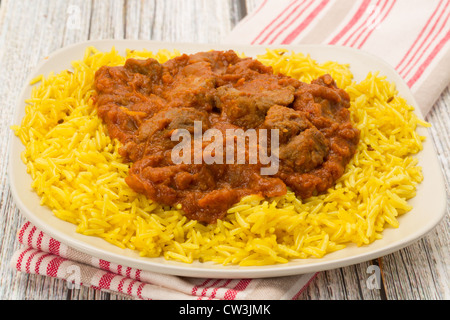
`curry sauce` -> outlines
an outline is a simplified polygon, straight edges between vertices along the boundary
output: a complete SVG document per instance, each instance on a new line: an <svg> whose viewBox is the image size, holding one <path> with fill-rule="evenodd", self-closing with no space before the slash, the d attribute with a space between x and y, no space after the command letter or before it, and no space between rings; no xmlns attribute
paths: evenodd
<svg viewBox="0 0 450 320"><path fill-rule="evenodd" d="M187 217L207 223L212 223L224 217L228 209L245 195L256 194L266 197L282 196L291 188L299 198L307 198L327 191L344 172L345 167L355 153L360 134L350 121L348 93L338 87L330 75L324 75L308 84L281 74L274 74L271 68L252 58L241 58L232 50L201 52L190 55L184 54L162 64L151 58L144 60L128 59L123 66L103 66L95 73L96 104L99 117L106 123L109 135L123 144L119 151L124 160L132 163L126 182L132 189L159 203L173 206L180 203ZM196 123L201 123L201 134L212 129L226 137L229 130L254 131L260 139L263 133L274 129L277 133L277 142L270 135L262 149L259 138L256 143L259 151L273 147L276 143L278 170L270 175L261 174L261 168L268 167L266 163L251 161L250 144L244 153L245 163L227 161L225 152L220 163L195 162L195 157L204 158L204 152L212 141L202 140L198 149L190 154L191 161L176 164L173 160L173 152L179 142L172 138L180 129L192 136L192 147L194 151ZM234 148L233 160L238 158L238 149ZM225 147L227 139L223 139L224 150L230 150Z"/></svg>

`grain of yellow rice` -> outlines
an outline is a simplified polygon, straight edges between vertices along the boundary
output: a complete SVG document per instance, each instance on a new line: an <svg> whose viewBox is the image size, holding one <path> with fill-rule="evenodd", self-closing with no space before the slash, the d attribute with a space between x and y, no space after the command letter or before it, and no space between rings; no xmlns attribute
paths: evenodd
<svg viewBox="0 0 450 320"><path fill-rule="evenodd" d="M370 73L361 83L354 82L349 66L333 62L319 64L308 56L284 50L269 50L257 58L265 64L273 66L275 72L280 72L307 82L325 73L330 73L340 87L345 89L351 97L351 116L354 123L361 131L361 139L355 156L346 169L345 173L328 193L302 201L291 192L281 197L266 199L256 196L247 196L231 208L225 219L208 226L187 219L179 207L172 208L158 204L131 190L124 181L129 169L118 154L119 143L109 137L105 126L97 116L95 107L90 99L95 93L93 86L94 73L102 65L123 65L127 58L154 58L162 63L180 53L163 50L154 53L147 51L127 51L123 57L114 48L109 52L100 52L93 46L86 50L83 60L72 62L72 70L33 79L32 95L26 102L26 114L20 125L13 126L13 130L26 147L21 156L33 181L32 186L40 197L42 205L50 208L57 217L76 225L76 231L82 234L100 237L117 246L138 251L141 256L166 258L189 263L195 260L216 262L221 264L262 265L284 263L296 258L320 258L328 253L345 248L348 244L367 245L382 237L383 230L388 227L399 227L397 217L412 209L407 200L415 196L416 186L422 179L421 169L413 155L422 149L423 138L416 133L416 127L428 125L416 117L411 106L396 92L395 85L376 73Z"/></svg>

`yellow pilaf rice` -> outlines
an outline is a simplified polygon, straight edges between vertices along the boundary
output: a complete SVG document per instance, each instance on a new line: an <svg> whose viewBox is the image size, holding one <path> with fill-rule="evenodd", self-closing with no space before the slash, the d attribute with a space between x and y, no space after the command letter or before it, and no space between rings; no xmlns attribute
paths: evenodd
<svg viewBox="0 0 450 320"><path fill-rule="evenodd" d="M110 52L101 52L90 46L82 60L72 62L73 70L35 78L31 99L26 101L26 114L19 126L13 126L13 130L26 147L21 156L33 181L32 186L40 197L42 205L48 206L58 218L77 225L76 231L82 234L100 237L117 246L138 251L141 256L165 258L190 263L195 260L216 262L221 264L262 265L284 263L296 258L320 258L328 253L345 248L347 244L366 245L381 238L384 228L400 226L397 217L412 209L407 200L415 196L417 184L422 181L421 169L413 155L422 149L423 138L416 133L416 127L429 125L416 117L411 106L397 94L395 85L376 73L371 73L360 83L355 82L348 66L333 62L319 64L308 56L283 50L269 50L257 58L265 64L273 66L275 72L280 72L307 82L325 73L330 73L340 87L345 89L351 97L351 117L356 127L361 130L361 138L356 155L347 167L345 173L328 193L302 201L290 191L284 196L266 200L258 196L247 196L231 208L225 219L208 226L186 219L181 210L160 205L131 190L124 180L129 169L118 154L119 143L108 136L106 127L96 115L96 109L90 98L95 92L93 85L94 73L102 65L123 65L127 58L154 58L162 63L181 53L163 50L156 52L128 50L124 57L113 48Z"/></svg>

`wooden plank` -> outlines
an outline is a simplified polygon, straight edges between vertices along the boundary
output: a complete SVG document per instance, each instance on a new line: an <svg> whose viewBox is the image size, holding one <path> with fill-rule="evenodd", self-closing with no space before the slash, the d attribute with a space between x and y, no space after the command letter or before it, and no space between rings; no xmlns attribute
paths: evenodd
<svg viewBox="0 0 450 320"><path fill-rule="evenodd" d="M125 32L124 9L124 0L109 0L107 1L93 1L90 15L89 32L88 39L123 39Z"/></svg>
<svg viewBox="0 0 450 320"><path fill-rule="evenodd" d="M300 300L380 300L384 298L384 288L382 283L381 272L375 281L372 281L372 276L376 274L373 270L379 271L377 260L369 261L363 263L341 268L320 272L314 280L299 297Z"/></svg>

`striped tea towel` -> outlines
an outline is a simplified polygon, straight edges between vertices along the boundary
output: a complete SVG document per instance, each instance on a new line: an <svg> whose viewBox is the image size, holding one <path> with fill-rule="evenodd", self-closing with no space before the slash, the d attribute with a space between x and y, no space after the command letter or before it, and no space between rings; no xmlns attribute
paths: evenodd
<svg viewBox="0 0 450 320"><path fill-rule="evenodd" d="M155 273L115 264L80 252L63 244L39 230L29 222L26 222L18 232L18 240L23 246L15 252L11 261L11 266L21 272L44 275L66 280L69 288L75 288L82 285L98 289L127 295L136 299L169 300L186 300L190 299L205 300L266 300L283 300L296 299L307 286L316 274L308 274L275 278L259 279L213 279L180 277Z"/></svg>
<svg viewBox="0 0 450 320"><path fill-rule="evenodd" d="M238 24L224 40L227 43L264 45L289 44L325 44L354 47L373 54L385 60L400 74L412 91L424 115L426 115L442 92L450 84L450 0L260 0L259 6Z"/></svg>

